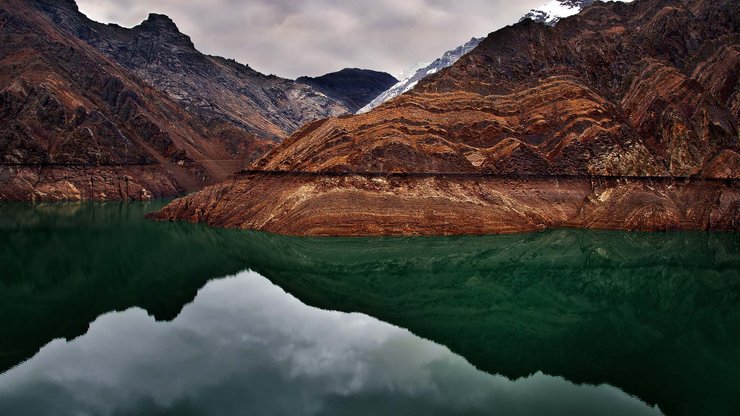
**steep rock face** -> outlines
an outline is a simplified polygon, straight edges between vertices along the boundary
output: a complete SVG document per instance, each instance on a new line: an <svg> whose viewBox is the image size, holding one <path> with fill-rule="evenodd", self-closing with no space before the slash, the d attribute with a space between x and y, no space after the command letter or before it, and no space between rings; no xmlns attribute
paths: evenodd
<svg viewBox="0 0 740 416"><path fill-rule="evenodd" d="M173 195L186 190L195 190L226 177L271 147L270 143L250 135L243 135L229 140L212 138L210 126L204 124L167 95L153 88L87 44L71 36L29 2L10 0L0 6L0 124L0 199L75 199L84 198L111 199Z"/></svg>
<svg viewBox="0 0 740 416"><path fill-rule="evenodd" d="M346 68L341 70L318 77L300 77L296 81L310 86L332 98L336 99L348 108L353 113L357 111L390 87L399 81L391 75L383 72L353 68Z"/></svg>
<svg viewBox="0 0 740 416"><path fill-rule="evenodd" d="M152 14L141 24L130 29L113 24L106 25L89 20L75 8L61 6L57 1L36 0L56 24L83 40L171 97L212 127L215 133L225 136L248 133L264 139L279 140L286 137L303 124L312 120L349 113L347 108L335 100L306 85L274 76L265 75L235 61L203 54L196 50L190 38L180 32L175 23L165 15Z"/></svg>
<svg viewBox="0 0 740 416"><path fill-rule="evenodd" d="M235 176L229 181L177 201L153 217L160 219L182 219L222 226L259 229L292 234L344 235L482 233L519 231L558 226L651 230L664 229L738 229L740 222L738 124L735 108L738 80L723 78L735 74L740 63L730 52L738 46L738 5L734 2L643 0L632 3L596 3L579 15L561 20L554 28L527 20L494 33L451 67L423 80L415 89L366 114L320 121L307 125L253 165L258 172ZM268 202L251 196L269 194Z"/></svg>

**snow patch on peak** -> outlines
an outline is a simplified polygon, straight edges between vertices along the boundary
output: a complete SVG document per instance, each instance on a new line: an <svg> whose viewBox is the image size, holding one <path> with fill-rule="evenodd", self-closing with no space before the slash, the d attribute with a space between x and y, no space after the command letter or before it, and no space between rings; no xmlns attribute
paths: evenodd
<svg viewBox="0 0 740 416"><path fill-rule="evenodd" d="M551 26L554 26L559 20L579 13L584 8L594 3L596 0L551 0L540 7L536 9L532 9L524 16L519 20L522 21L528 19ZM633 0L614 0L612 1L629 2Z"/></svg>
<svg viewBox="0 0 740 416"><path fill-rule="evenodd" d="M395 77L399 80L402 81L406 80L410 78L420 70L429 66L431 62L420 62L408 68L402 73Z"/></svg>
<svg viewBox="0 0 740 416"><path fill-rule="evenodd" d="M381 94L364 107L358 110L357 114L361 114L369 111L386 101L404 93L414 88L421 80L427 76L435 73L453 64L460 58L476 47L484 38L472 38L471 40L460 46L444 53L443 56L430 63L426 64L416 65L402 74L399 82Z"/></svg>

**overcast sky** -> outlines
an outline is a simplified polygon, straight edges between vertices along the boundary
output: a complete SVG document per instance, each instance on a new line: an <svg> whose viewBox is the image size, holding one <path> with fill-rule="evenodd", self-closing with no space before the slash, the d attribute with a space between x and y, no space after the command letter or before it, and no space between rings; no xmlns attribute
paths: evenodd
<svg viewBox="0 0 740 416"><path fill-rule="evenodd" d="M530 9L544 4L545 0L216 0L77 0L80 10L94 20L115 23L128 27L137 25L151 12L166 14L172 18L182 32L189 34L199 51L235 59L262 72L293 78L303 75L315 76L347 67L356 67L386 71L396 75L418 62L430 61L473 37L483 36L494 30L515 22Z"/></svg>

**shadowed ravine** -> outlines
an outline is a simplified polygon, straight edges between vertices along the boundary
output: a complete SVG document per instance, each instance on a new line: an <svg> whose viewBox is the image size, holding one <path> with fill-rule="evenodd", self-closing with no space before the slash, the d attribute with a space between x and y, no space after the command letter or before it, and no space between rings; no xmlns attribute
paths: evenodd
<svg viewBox="0 0 740 416"><path fill-rule="evenodd" d="M553 230L536 233L479 237L391 238L304 238L209 228L194 224L145 222L142 216L163 204L6 205L2 207L0 254L4 269L0 283L0 319L4 322L0 345L3 371L34 355L38 349L56 337L73 338L85 333L100 314L139 306L159 320L173 320L208 280L250 268L309 305L324 309L364 313L446 346L485 372L516 379L541 371L580 384L609 383L670 415L693 414L731 414L740 407L738 396L740 328L740 240L735 233L680 232L674 233L637 233L579 230Z"/></svg>

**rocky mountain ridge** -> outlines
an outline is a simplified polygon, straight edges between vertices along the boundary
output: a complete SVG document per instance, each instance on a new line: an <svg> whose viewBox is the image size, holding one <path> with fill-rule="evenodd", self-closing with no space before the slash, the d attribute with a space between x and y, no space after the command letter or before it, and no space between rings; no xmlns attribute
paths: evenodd
<svg viewBox="0 0 740 416"><path fill-rule="evenodd" d="M259 169L286 171L382 172L471 172L504 174L591 175L622 176L695 176L728 178L739 176L738 137L737 39L735 6L703 6L694 11L689 7L698 2L671 1L669 6L646 0L635 6L625 3L597 3L578 15L563 20L553 28L528 20L493 33L451 67L422 80L415 89L368 113L348 118L328 119L305 127L256 163Z"/></svg>
<svg viewBox="0 0 740 416"><path fill-rule="evenodd" d="M435 73L453 64L461 57L476 47L484 38L472 38L471 40L460 46L445 52L441 57L428 64L418 64L419 68L407 72L403 78L386 90L377 95L371 102L356 111L359 114L367 112L387 101L413 89L421 80L427 76Z"/></svg>
<svg viewBox="0 0 740 416"><path fill-rule="evenodd" d="M553 26L561 19L576 14L586 7L594 3L594 0L552 0L535 9L532 9L520 19L520 22L528 19L540 23Z"/></svg>
<svg viewBox="0 0 740 416"><path fill-rule="evenodd" d="M262 74L233 60L202 54L197 50L189 37L181 32L169 17L153 13L140 24L130 29L113 24L103 24L92 21L79 12L76 7L60 7L56 1L34 0L41 3L41 8L58 25L102 52L108 57L167 94L205 121L216 124L214 130L235 128L267 140L280 140L307 122L317 119L349 113L347 108L335 100L303 84L290 80Z"/></svg>
<svg viewBox="0 0 740 416"><path fill-rule="evenodd" d="M304 123L318 118L349 113L345 106L309 86L273 76L266 76L234 61L198 53L189 37L181 33L173 21L166 16L153 14L132 29L93 22L80 13L74 1L30 0L7 0L0 5L0 121L0 200L138 199L171 196L201 188L243 168Z"/></svg>

